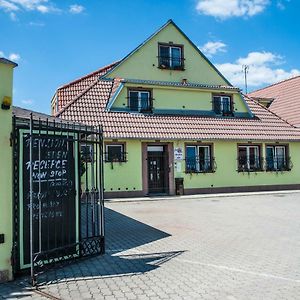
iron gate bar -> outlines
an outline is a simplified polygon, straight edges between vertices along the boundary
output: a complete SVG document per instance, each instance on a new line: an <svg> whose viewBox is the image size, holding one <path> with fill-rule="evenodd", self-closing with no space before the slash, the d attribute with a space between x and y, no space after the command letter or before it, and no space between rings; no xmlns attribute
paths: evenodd
<svg viewBox="0 0 300 300"><path fill-rule="evenodd" d="M48 118L35 120L31 113L30 118L13 117L13 126L12 143L13 147L14 179L14 250L13 254L15 274L22 271L19 254L21 250L19 240L20 227L21 227L19 215L20 208L19 187L24 189L24 179L21 183L19 176L19 162L24 160L25 147L23 151L23 159L20 160L20 133L24 136L23 144L29 138L29 201L30 261L30 272L33 285L37 284L37 276L52 266L65 263L79 257L84 257L92 255L103 254L105 250L104 243L104 208L103 185L103 138L101 125L97 128L63 121L57 122ZM64 172L63 163L59 163L58 172L54 172L54 182L61 180L56 193L60 196L65 195L70 199L66 202L61 198L53 208L55 221L58 212L65 212L62 219L54 223L54 240L50 238L50 219L44 220L43 202L49 208L52 195L50 194L49 177L44 184L41 177L42 172L41 163L43 150L42 145L44 138L53 143L59 141L65 145L72 168L73 175L75 180L72 187L69 191L64 187L63 178L58 176ZM79 150L81 144L90 145L92 153L92 159L89 166L92 172L88 175L88 161L84 162L86 167L85 184L87 190L83 198L78 192L80 188L82 157ZM75 205L74 212L78 221L75 225L75 241L68 229L72 228L70 211L66 207L66 205ZM87 217L84 223L82 217L82 205L86 205ZM33 168L34 156L38 161L38 168L34 169L39 173L35 174ZM86 226L87 234L82 237L82 230ZM38 182L34 184L33 175L37 176ZM34 148L37 144L38 156L37 158ZM42 244L46 237L46 246ZM67 230L66 235L62 229ZM25 132L29 129L29 134ZM21 130L25 130L24 134Z"/></svg>

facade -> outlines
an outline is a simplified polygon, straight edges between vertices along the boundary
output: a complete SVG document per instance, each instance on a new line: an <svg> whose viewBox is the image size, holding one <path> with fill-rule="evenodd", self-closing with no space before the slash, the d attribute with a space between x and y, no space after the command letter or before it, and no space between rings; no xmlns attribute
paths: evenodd
<svg viewBox="0 0 300 300"><path fill-rule="evenodd" d="M233 87L177 26L173 21L169 19L167 23L123 59L61 87L57 90L51 102L52 114L63 119L79 122L90 125L102 124L104 132L105 166L104 174L105 192L106 197L134 196L183 193L188 194L203 193L285 189L300 189L300 131L253 99L242 95L238 88Z"/></svg>
<svg viewBox="0 0 300 300"><path fill-rule="evenodd" d="M298 94L300 90L300 76L296 76L279 82L253 92L248 96L256 100L265 105L275 113L296 127L300 127L300 102Z"/></svg>
<svg viewBox="0 0 300 300"><path fill-rule="evenodd" d="M18 65L4 58L0 58L0 125L1 123L0 138L1 152L0 159L0 208L1 206L0 213L0 282L12 279L11 257L12 243L12 224L13 220L12 215L12 176L13 172L12 161L12 151L10 143L10 135L12 131L12 111L11 107L13 74L13 69Z"/></svg>

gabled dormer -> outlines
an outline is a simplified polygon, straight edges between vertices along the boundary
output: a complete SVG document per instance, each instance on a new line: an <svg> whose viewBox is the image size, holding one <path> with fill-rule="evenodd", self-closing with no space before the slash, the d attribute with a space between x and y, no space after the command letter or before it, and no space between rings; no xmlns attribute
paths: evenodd
<svg viewBox="0 0 300 300"><path fill-rule="evenodd" d="M169 21L131 52L118 64L107 73L104 78L138 79L171 82L180 82L185 79L189 82L214 85L231 86L231 85L198 48L183 32L171 19Z"/></svg>
<svg viewBox="0 0 300 300"><path fill-rule="evenodd" d="M186 35L178 27L173 21L169 21L116 65L101 78L103 80L114 81L114 86L107 107L107 111L120 111L132 113L163 114L175 114L224 117L251 117L252 115L238 88L233 87Z"/></svg>

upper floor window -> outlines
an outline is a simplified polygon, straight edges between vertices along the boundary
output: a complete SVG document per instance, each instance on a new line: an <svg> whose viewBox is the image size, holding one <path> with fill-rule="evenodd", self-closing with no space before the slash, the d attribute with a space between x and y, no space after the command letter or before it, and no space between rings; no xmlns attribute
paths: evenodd
<svg viewBox="0 0 300 300"><path fill-rule="evenodd" d="M184 66L183 61L184 61L183 54L183 46L181 45L165 44L159 44L159 53L158 57L159 61L159 67L161 68L168 69L183 70Z"/></svg>
<svg viewBox="0 0 300 300"><path fill-rule="evenodd" d="M126 157L125 146L123 143L114 143L110 144L106 144L105 147L105 161L108 162L124 162L126 161Z"/></svg>
<svg viewBox="0 0 300 300"><path fill-rule="evenodd" d="M128 105L130 110L133 111L140 112L144 112L151 111L152 109L152 104L151 91L149 90L129 90L128 95Z"/></svg>
<svg viewBox="0 0 300 300"><path fill-rule="evenodd" d="M232 116L233 114L233 105L232 100L230 96L218 95L214 95L213 98L213 109L217 115L228 116Z"/></svg>
<svg viewBox="0 0 300 300"><path fill-rule="evenodd" d="M262 166L260 154L260 146L256 145L240 145L242 146L238 146L238 171L254 171L261 170Z"/></svg>
<svg viewBox="0 0 300 300"><path fill-rule="evenodd" d="M185 157L186 165L186 172L189 173L207 172L211 172L213 171L212 154L211 145L190 145L186 146L186 159Z"/></svg>
<svg viewBox="0 0 300 300"><path fill-rule="evenodd" d="M266 146L266 170L269 171L285 170L289 170L289 159L287 154L288 150L286 145L270 145Z"/></svg>

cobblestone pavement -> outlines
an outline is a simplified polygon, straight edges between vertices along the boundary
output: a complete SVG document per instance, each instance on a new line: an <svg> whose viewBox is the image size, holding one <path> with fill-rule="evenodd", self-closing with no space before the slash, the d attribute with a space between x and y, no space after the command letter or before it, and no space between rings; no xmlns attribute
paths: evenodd
<svg viewBox="0 0 300 300"><path fill-rule="evenodd" d="M79 261L64 268L49 272L43 279L47 283L40 286L40 290L59 299L214 299L231 300L240 299L300 299L300 193L295 193L222 197L118 203L106 203L106 224L107 248L106 255ZM0 298L11 299L16 298L41 299L42 295L32 292L26 285L26 278L10 283L0 285Z"/></svg>

